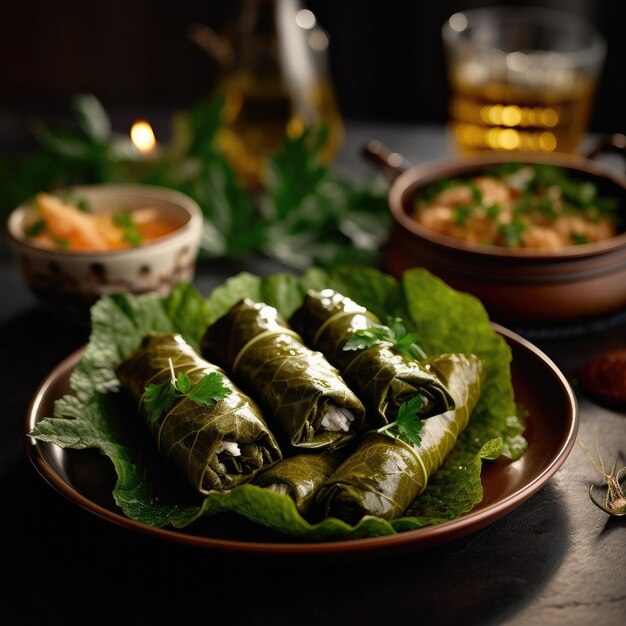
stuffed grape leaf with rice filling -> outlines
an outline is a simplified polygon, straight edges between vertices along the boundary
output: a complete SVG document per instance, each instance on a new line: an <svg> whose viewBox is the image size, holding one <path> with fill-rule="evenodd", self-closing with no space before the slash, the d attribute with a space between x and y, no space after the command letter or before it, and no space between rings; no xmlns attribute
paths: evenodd
<svg viewBox="0 0 626 626"><path fill-rule="evenodd" d="M422 395L426 400L423 417L437 414L453 408L453 401L446 387L434 372L417 360L396 352L389 343L383 341L359 350L345 350L346 343L356 331L370 328L381 323L374 315L352 300L333 290L327 289L320 292L308 290L302 304L290 318L289 323L304 339L309 346L323 353L332 364L337 367L346 381L365 405L368 415L368 423L375 426L383 425L394 420L400 405L417 395Z"/></svg>
<svg viewBox="0 0 626 626"><path fill-rule="evenodd" d="M388 535L453 520L474 508L482 500L481 469L487 461L503 455L513 460L521 457L526 447L523 416L516 405L510 367L511 352L503 337L493 330L483 305L472 296L458 292L423 269L408 270L399 281L370 267L337 267L330 270L312 269L299 277L288 274L276 274L264 277L242 272L213 289L206 299L191 284L177 284L169 296L120 294L104 296L92 307L90 340L70 380L71 393L56 401L53 414L39 422L28 435L41 442L74 449L95 448L112 462L117 478L111 486L115 502L129 519L155 527L187 528L193 534L194 519L230 511L292 538L307 541L329 541ZM269 303L287 320L298 307L308 289L320 291L331 288L362 304L382 320L388 315L401 317L409 331L418 333L420 346L429 354L462 353L479 355L485 368L480 399L467 426L441 468L429 480L426 490L410 504L403 517L388 521L367 515L355 527L332 517L312 525L299 514L291 498L249 483L194 499L186 483L157 452L140 419L127 419L131 407L118 396L119 381L113 369L137 347L148 331L179 333L198 351L205 328L244 296Z"/></svg>
<svg viewBox="0 0 626 626"><path fill-rule="evenodd" d="M338 466L339 460L336 455L326 450L315 452L300 454L285 458L257 475L252 482L269 490L288 495L293 499L299 512L304 516L309 513L313 505L315 497L319 489L327 480Z"/></svg>
<svg viewBox="0 0 626 626"><path fill-rule="evenodd" d="M240 386L253 396L260 406L272 431L286 440L287 444L299 448L315 448L338 447L346 444L363 426L365 411L362 404L337 371L322 354L305 346L298 334L289 327L274 307L245 298L236 304L223 316L207 328L201 343L202 351L208 358L222 366Z"/></svg>
<svg viewBox="0 0 626 626"><path fill-rule="evenodd" d="M137 403L140 414L144 419L154 438L162 455L178 467L199 494L228 490L251 479L259 470L281 459L281 452L260 411L253 400L242 392L232 383L221 369L201 358L180 335L172 333L164 334L150 333L143 339L139 348L116 368L122 385ZM149 384L159 385L169 382L173 370L176 374L185 373L193 386L208 374L217 373L222 375L221 383L227 390L227 395L208 406L202 405L187 397L177 398L171 407L154 420L149 413L146 403L146 389Z"/></svg>
<svg viewBox="0 0 626 626"><path fill-rule="evenodd" d="M356 450L343 462L318 492L317 505L322 509L323 517L336 517L354 525L365 515L373 515L389 521L400 516L417 496L425 490L429 477L439 469L453 448L459 435L466 427L480 394L482 366L480 359L473 355L445 354L430 358L427 363L445 382L454 400L456 408L425 420L420 432L421 441L418 445L375 431L364 436Z"/></svg>

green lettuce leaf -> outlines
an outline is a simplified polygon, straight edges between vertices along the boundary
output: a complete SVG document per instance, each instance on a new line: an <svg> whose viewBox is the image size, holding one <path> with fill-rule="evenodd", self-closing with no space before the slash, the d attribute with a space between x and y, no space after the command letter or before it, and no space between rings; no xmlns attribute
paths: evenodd
<svg viewBox="0 0 626 626"><path fill-rule="evenodd" d="M456 292L423 270L409 270L400 282L370 268L348 267L326 271L315 268L298 277L281 274L263 278L243 273L229 279L205 299L189 284L179 284L165 300L153 295L107 295L92 307L92 332L88 346L70 381L75 395L62 398L55 403L54 416L41 421L30 434L37 439L73 449L96 448L111 459L118 477L113 492L114 499L128 517L152 526L185 527L201 516L230 511L301 540L322 541L385 535L454 519L482 501L481 464L504 453L515 459L524 451L523 420L518 416L510 376L510 351L504 340L493 331L482 305L470 296ZM446 351L472 351L483 359L486 371L483 393L468 427L442 468L432 477L424 493L411 504L404 517L389 522L369 516L353 527L332 517L312 525L299 514L291 498L249 484L202 499L195 495L159 456L139 420L129 414L132 410L115 391L120 387L113 369L137 347L147 331L180 332L191 345L198 348L204 329L242 297L265 301L286 317L290 316L308 288L320 289L335 288L383 318L389 314L402 317L409 330L419 334L423 347L430 355Z"/></svg>

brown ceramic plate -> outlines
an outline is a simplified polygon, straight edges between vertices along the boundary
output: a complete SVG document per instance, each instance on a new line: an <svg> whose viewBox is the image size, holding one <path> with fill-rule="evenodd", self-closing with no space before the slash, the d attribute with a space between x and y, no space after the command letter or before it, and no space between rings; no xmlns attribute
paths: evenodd
<svg viewBox="0 0 626 626"><path fill-rule="evenodd" d="M569 384L560 371L544 353L523 338L504 328L494 324L494 329L503 336L512 349L512 376L516 399L528 412L526 435L529 446L523 457L514 462L501 459L485 464L482 476L484 500L470 512L452 521L390 536L321 543L301 543L253 524L234 515L224 514L198 520L185 529L179 530L156 528L128 519L115 504L111 494L116 479L112 464L108 458L94 450L70 450L37 441L25 435L25 444L28 455L39 472L54 488L71 501L106 520L149 536L201 548L253 553L294 554L314 553L319 554L386 552L421 548L457 538L487 525L514 509L545 485L566 459L574 443L578 428L578 413L576 399ZM45 379L33 398L25 423L25 433L30 432L37 422L52 414L54 400L70 392L69 377L82 355L83 348L66 358Z"/></svg>

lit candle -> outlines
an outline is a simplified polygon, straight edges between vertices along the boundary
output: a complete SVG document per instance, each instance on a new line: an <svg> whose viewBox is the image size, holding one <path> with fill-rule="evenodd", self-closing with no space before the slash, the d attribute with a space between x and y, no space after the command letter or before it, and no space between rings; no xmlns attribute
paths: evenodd
<svg viewBox="0 0 626 626"><path fill-rule="evenodd" d="M154 156L157 144L154 133L151 126L147 121L139 120L132 125L130 133L132 143L142 156L147 157Z"/></svg>

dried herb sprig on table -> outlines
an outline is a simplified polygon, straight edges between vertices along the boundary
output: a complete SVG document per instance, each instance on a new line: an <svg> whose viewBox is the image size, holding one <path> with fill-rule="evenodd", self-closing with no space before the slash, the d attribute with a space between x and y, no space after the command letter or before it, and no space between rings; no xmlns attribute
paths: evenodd
<svg viewBox="0 0 626 626"><path fill-rule="evenodd" d="M386 182L378 177L361 186L340 178L318 155L328 136L324 128L309 128L298 138L286 137L280 151L268 158L266 175L261 189L251 190L241 182L228 160L220 151L216 137L221 124L222 99L215 98L199 102L173 116L169 141L150 159L141 158L127 136L113 132L108 114L97 99L89 94L74 98L75 121L71 128L52 128L40 121L32 128L41 150L35 154L19 158L0 156L0 204L5 218L11 209L39 191L49 191L70 185L127 182L166 186L185 193L197 201L205 214L205 229L201 247L201 258L224 257L239 258L251 255L265 255L297 268L305 268L312 264L327 265L337 262L377 263L379 246L386 237L389 221L386 205Z"/></svg>
<svg viewBox="0 0 626 626"><path fill-rule="evenodd" d="M579 440L579 444L585 453L595 470L603 477L606 482L606 492L603 504L594 497L594 487L592 484L589 489L589 496L593 503L609 515L617 517L626 516L626 497L620 483L620 479L623 473L626 472L626 466L617 471L617 457L610 470L608 470L600 447L599 438L599 432L596 432L595 448L596 452L595 460L592 454L582 440Z"/></svg>

